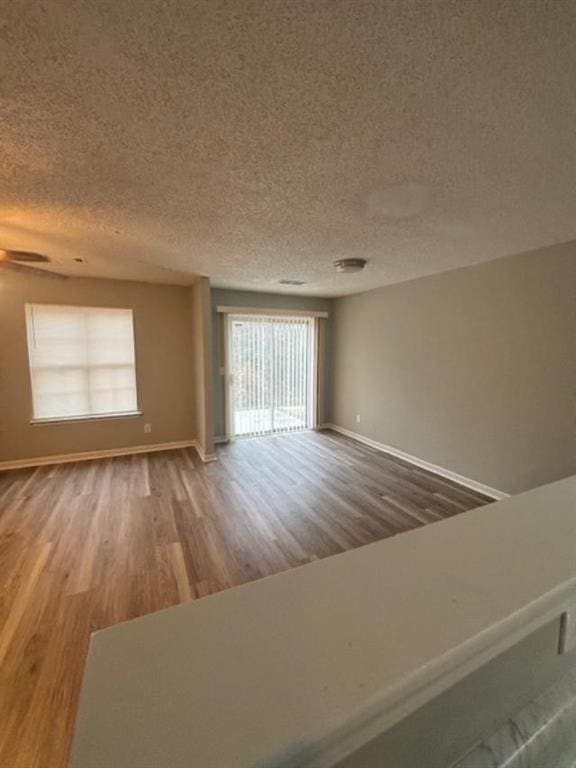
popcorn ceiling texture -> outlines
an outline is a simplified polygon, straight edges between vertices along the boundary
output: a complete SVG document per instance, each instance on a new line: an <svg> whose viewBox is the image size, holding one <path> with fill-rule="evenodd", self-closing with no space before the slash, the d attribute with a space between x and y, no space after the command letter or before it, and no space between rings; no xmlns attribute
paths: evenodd
<svg viewBox="0 0 576 768"><path fill-rule="evenodd" d="M406 0L254 1L98 0L16 0L4 3L0 28L0 246L44 251L67 273L186 283L202 273L218 286L332 296L345 294L576 238L576 4L571 0ZM335 275L331 261L344 257L369 258L368 270L359 275ZM306 280L302 288L278 286L280 279Z"/></svg>

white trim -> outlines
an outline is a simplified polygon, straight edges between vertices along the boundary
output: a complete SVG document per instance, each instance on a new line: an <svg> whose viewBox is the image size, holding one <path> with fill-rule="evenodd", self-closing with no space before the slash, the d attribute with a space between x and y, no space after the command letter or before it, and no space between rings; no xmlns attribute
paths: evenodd
<svg viewBox="0 0 576 768"><path fill-rule="evenodd" d="M379 451L396 457L447 479L497 500L508 498L511 494L496 489L420 458L407 453L396 448L379 442L334 424L325 424L320 428L332 430L356 441L367 445Z"/></svg>
<svg viewBox="0 0 576 768"><path fill-rule="evenodd" d="M50 424L90 421L95 420L105 420L129 418L142 417L143 411L132 411L111 413L78 415L59 417L51 417L35 419L31 419L29 423L34 426L40 426Z"/></svg>
<svg viewBox="0 0 576 768"><path fill-rule="evenodd" d="M203 462L204 460L198 449L196 440L184 440L171 442L112 449L106 449L57 455L0 462L0 471L75 462L130 455L180 449L195 446Z"/></svg>
<svg viewBox="0 0 576 768"><path fill-rule="evenodd" d="M196 440L195 443L195 447L198 454L203 463L209 463L217 461L217 457L215 453L206 454L204 450Z"/></svg>
<svg viewBox="0 0 576 768"><path fill-rule="evenodd" d="M217 306L217 312L221 313L239 315L253 315L276 316L291 316L314 317L326 318L330 315L326 311L304 310L271 308L261 308L234 306Z"/></svg>
<svg viewBox="0 0 576 768"><path fill-rule="evenodd" d="M224 444L230 442L230 438L225 435L221 435L219 436L215 436L214 439L214 444Z"/></svg>
<svg viewBox="0 0 576 768"><path fill-rule="evenodd" d="M305 768L330 768L336 765L393 726L495 658L499 656L547 624L558 619L574 599L576 579L570 579L493 625L417 670L396 689L385 690L365 711L359 713L356 718L335 729L314 744L315 756L298 764Z"/></svg>

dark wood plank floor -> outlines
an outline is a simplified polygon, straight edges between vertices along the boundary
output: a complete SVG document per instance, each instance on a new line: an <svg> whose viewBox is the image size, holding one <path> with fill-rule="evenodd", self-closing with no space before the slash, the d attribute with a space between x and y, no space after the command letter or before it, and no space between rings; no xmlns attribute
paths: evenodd
<svg viewBox="0 0 576 768"><path fill-rule="evenodd" d="M0 473L0 765L4 768L65 768L89 635L94 630L391 536L486 503L487 498L329 432L300 434L241 441L219 449L219 462L202 466L192 449Z"/></svg>

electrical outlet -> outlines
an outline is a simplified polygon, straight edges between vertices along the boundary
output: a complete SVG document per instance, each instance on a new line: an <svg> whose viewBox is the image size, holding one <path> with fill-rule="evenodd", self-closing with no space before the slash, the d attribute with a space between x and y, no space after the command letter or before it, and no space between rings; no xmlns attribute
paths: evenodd
<svg viewBox="0 0 576 768"><path fill-rule="evenodd" d="M564 654L576 650L576 603L560 616L560 627L558 651L559 654Z"/></svg>
<svg viewBox="0 0 576 768"><path fill-rule="evenodd" d="M152 425L150 423L146 423L145 425L144 423L144 432L147 433L151 433L152 429Z"/></svg>
<svg viewBox="0 0 576 768"><path fill-rule="evenodd" d="M361 423L361 418L360 414L356 414L356 422L357 424Z"/></svg>

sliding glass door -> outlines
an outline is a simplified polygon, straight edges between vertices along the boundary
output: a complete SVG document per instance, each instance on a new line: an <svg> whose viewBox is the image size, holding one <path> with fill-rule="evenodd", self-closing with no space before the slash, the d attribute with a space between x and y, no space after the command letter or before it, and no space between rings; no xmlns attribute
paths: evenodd
<svg viewBox="0 0 576 768"><path fill-rule="evenodd" d="M229 428L230 436L251 436L294 431L312 428L314 407L314 355L313 351L314 327L312 318L293 316L228 315L228 384Z"/></svg>

